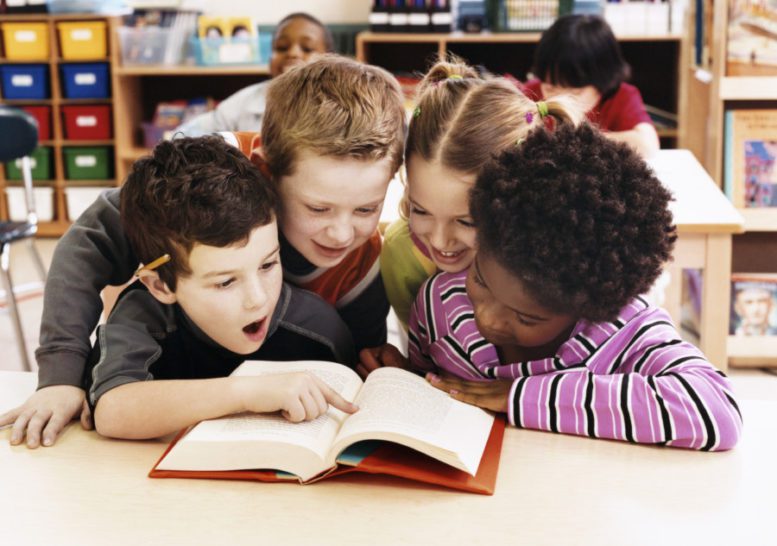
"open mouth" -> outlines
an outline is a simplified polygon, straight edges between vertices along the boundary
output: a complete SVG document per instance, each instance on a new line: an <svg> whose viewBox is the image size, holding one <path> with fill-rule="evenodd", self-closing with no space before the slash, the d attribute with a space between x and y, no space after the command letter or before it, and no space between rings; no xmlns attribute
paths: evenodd
<svg viewBox="0 0 777 546"><path fill-rule="evenodd" d="M260 341L265 338L266 328L266 318L264 318L253 322L243 327L243 331L246 336L252 341Z"/></svg>

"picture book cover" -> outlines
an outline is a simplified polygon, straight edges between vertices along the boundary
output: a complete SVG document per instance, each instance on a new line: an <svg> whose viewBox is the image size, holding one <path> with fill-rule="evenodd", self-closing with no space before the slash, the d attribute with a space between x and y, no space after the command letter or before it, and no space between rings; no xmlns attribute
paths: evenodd
<svg viewBox="0 0 777 546"><path fill-rule="evenodd" d="M730 335L741 336L777 336L777 273L772 274L732 274L731 289Z"/></svg>
<svg viewBox="0 0 777 546"><path fill-rule="evenodd" d="M734 205L741 208L777 207L777 168L775 164L777 157L777 109L760 109L756 110L733 110L725 116L727 121L724 157L728 162L725 168L726 176L725 185L731 188L731 197Z"/></svg>
<svg viewBox="0 0 777 546"><path fill-rule="evenodd" d="M729 4L729 16L727 48L727 60L726 73L730 76L762 76L777 75L777 0L731 0Z"/></svg>

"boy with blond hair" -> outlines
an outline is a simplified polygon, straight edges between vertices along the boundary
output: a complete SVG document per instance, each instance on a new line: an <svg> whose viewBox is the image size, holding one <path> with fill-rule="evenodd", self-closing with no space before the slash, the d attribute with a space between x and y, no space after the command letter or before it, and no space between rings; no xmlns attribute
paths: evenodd
<svg viewBox="0 0 777 546"><path fill-rule="evenodd" d="M334 306L353 334L357 348L381 345L386 339L386 316L389 308L379 271L380 238L376 228L389 182L402 162L405 122L402 93L395 79L382 69L335 56L325 56L280 75L270 86L261 141L257 135L242 133L224 134L226 140L239 146L264 173L269 173L281 196L280 229L281 259L287 282L314 291ZM66 233L54 256L45 292L40 347L36 352L39 368L39 390L22 406L0 416L0 425L14 423L10 443L20 444L26 433L28 447L38 447L42 432L44 445L51 445L64 426L81 408L84 400L81 379L90 346L89 338L103 307L98 293L108 284L119 285L129 280L139 261L118 220L119 189L105 192ZM82 425L89 426L87 410L82 412Z"/></svg>

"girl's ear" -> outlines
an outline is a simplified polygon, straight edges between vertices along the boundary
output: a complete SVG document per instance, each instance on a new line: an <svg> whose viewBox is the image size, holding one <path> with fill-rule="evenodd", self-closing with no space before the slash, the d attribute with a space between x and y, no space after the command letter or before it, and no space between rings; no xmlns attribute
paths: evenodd
<svg viewBox="0 0 777 546"><path fill-rule="evenodd" d="M174 304L177 300L175 293L170 289L164 281L162 281L156 271L141 270L138 275L139 280L144 284L155 299L165 304Z"/></svg>

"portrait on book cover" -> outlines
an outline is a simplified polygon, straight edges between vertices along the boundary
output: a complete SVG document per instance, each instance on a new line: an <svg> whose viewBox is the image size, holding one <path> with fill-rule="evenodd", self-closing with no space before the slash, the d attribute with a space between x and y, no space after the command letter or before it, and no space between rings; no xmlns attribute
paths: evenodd
<svg viewBox="0 0 777 546"><path fill-rule="evenodd" d="M733 275L732 280L730 334L738 336L777 336L777 274L773 275L743 276Z"/></svg>
<svg viewBox="0 0 777 546"><path fill-rule="evenodd" d="M746 140L744 144L745 164L745 207L777 207L777 170L774 165L777 158L777 140Z"/></svg>

